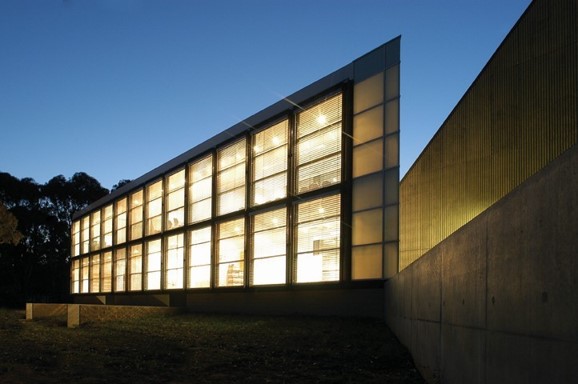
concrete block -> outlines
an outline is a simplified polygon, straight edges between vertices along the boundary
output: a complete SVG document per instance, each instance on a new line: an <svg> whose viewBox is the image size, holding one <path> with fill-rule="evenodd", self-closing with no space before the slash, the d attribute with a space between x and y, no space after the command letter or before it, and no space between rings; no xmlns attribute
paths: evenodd
<svg viewBox="0 0 578 384"><path fill-rule="evenodd" d="M80 311L80 305L78 304L69 304L67 308L67 324L68 328L73 328L77 327L81 324Z"/></svg>
<svg viewBox="0 0 578 384"><path fill-rule="evenodd" d="M58 303L54 304L48 303L26 303L26 320L48 319L48 318L65 320L67 311L67 304L62 304Z"/></svg>
<svg viewBox="0 0 578 384"><path fill-rule="evenodd" d="M464 383L479 384L486 384L485 371L486 339L486 330L442 324L441 362L442 382L449 384L460 384Z"/></svg>
<svg viewBox="0 0 578 384"><path fill-rule="evenodd" d="M447 241L439 245L443 253L441 278L442 284L442 322L455 325L480 328L486 326L486 220L477 220L455 232Z"/></svg>
<svg viewBox="0 0 578 384"><path fill-rule="evenodd" d="M442 251L442 247L436 247L414 263L411 268L412 278L412 318L415 319L440 322L441 318L441 277Z"/></svg>
<svg viewBox="0 0 578 384"><path fill-rule="evenodd" d="M439 382L440 376L440 366L441 356L440 343L441 330L439 322L433 322L418 320L412 320L412 341L410 350L416 366L426 381L432 383Z"/></svg>

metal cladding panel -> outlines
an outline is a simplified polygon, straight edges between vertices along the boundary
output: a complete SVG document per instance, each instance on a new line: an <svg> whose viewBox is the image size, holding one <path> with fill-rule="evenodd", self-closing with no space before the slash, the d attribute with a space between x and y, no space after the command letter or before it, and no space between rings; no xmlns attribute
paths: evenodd
<svg viewBox="0 0 578 384"><path fill-rule="evenodd" d="M404 178L400 186L400 270L408 265L512 190L578 141L577 111L578 67L578 3L574 0L549 1L539 0L532 3Z"/></svg>

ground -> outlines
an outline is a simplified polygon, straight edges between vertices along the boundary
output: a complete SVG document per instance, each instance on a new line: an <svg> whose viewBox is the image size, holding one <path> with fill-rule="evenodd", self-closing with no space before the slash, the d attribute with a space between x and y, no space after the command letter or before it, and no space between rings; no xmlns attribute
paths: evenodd
<svg viewBox="0 0 578 384"><path fill-rule="evenodd" d="M68 329L63 321L25 321L24 311L0 309L0 383L147 383L425 383L414 367L408 351L401 346L383 322L378 320L334 318L206 315L192 314L90 324L76 329Z"/></svg>

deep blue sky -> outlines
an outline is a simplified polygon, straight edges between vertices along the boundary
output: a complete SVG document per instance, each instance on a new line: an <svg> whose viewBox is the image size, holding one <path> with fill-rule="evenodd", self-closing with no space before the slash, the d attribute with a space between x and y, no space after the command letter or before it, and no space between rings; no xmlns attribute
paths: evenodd
<svg viewBox="0 0 578 384"><path fill-rule="evenodd" d="M69 177L79 170L88 173L108 189L122 178L134 179L231 126L342 66L389 40L401 34L401 172L403 176L529 4L529 0L231 0L0 0L0 170L20 178L31 177L41 184L60 174Z"/></svg>

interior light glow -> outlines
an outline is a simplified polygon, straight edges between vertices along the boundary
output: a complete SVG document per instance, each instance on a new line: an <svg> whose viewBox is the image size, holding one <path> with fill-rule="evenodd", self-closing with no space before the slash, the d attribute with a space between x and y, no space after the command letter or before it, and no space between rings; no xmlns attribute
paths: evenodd
<svg viewBox="0 0 578 384"><path fill-rule="evenodd" d="M277 146L278 145L280 144L280 139L276 136L275 135L272 139L272 143Z"/></svg>
<svg viewBox="0 0 578 384"><path fill-rule="evenodd" d="M320 114L316 119L317 123L321 125L323 125L327 123L327 116L323 114Z"/></svg>

